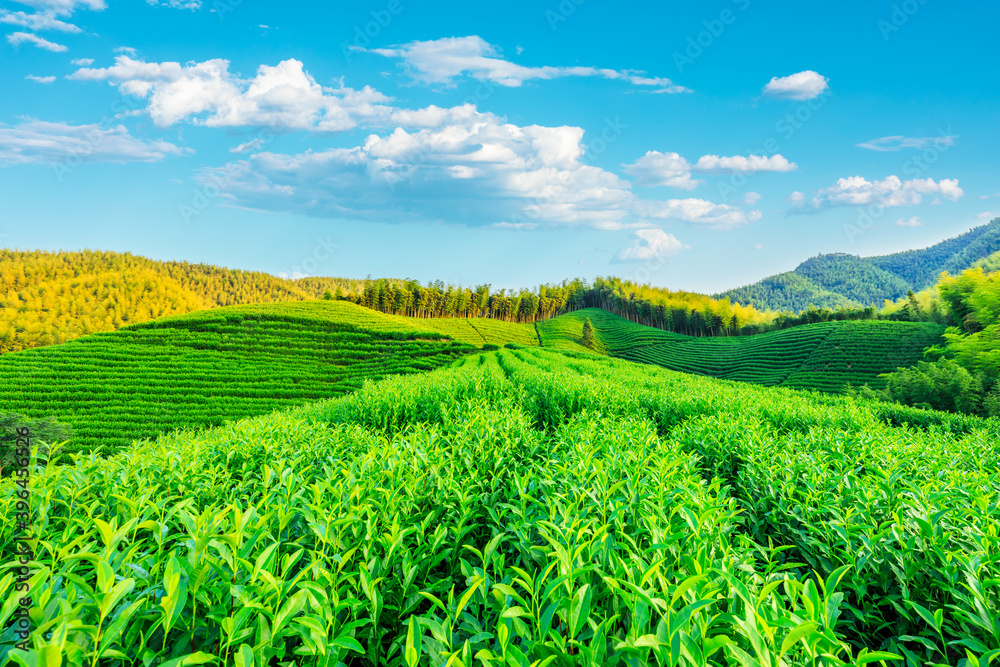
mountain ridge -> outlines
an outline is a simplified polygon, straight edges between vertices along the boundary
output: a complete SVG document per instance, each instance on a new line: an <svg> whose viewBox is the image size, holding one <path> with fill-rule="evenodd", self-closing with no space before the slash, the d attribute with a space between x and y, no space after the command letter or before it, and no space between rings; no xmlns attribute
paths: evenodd
<svg viewBox="0 0 1000 667"><path fill-rule="evenodd" d="M715 294L713 297L765 310L799 312L813 306L820 308L879 305L886 300L892 301L905 297L908 291L919 291L933 287L942 272L956 273L971 267L1000 252L1000 217L961 234L921 249L908 250L890 254L864 257L847 253L830 253L817 255L802 262L794 270L773 275L755 283Z"/></svg>

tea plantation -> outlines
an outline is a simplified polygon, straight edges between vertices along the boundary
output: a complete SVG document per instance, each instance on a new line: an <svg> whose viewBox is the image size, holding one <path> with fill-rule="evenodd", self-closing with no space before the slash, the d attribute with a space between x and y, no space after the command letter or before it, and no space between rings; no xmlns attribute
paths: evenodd
<svg viewBox="0 0 1000 667"><path fill-rule="evenodd" d="M474 348L451 340L439 332L347 303L315 301L220 308L171 317L124 328L116 332L98 333L60 345L0 355L0 412L13 411L39 417L54 416L75 429L71 449L115 448L177 428L209 426L323 398L335 397L359 388L365 380L437 368Z"/></svg>
<svg viewBox="0 0 1000 667"><path fill-rule="evenodd" d="M987 665L1000 651L1000 424L991 421L688 375L591 354L524 348L462 357L445 369L382 380L344 397L194 433L175 433L111 456L76 455L72 465L33 468L30 490L35 554L30 566L31 651L14 650L10 633L0 636L0 656L24 665L483 665L743 665ZM5 562L13 561L18 486L5 479L0 482L0 548ZM17 604L13 571L0 573L0 625L6 626Z"/></svg>
<svg viewBox="0 0 1000 667"><path fill-rule="evenodd" d="M771 386L775 385L834 392L842 391L847 385L881 387L885 384L879 374L894 371L897 367L910 366L922 359L923 350L941 341L945 327L931 323L884 321L851 321L818 323L753 336L704 338L685 336L636 324L601 309L584 309L538 324L544 344L564 349L584 350L578 342L584 321L589 316L599 336L598 351L627 359L680 371Z"/></svg>
<svg viewBox="0 0 1000 667"><path fill-rule="evenodd" d="M179 315L80 338L65 344L0 355L0 412L18 412L37 418L52 416L76 431L67 450L113 449L178 428L199 428L354 391L367 379L433 369L485 345L539 346L604 354L681 371L755 383L839 392L848 384L882 386L878 374L915 363L941 333L936 325L893 322L848 322L810 325L756 336L729 338L692 338L637 324L601 309L585 309L532 325L481 319L419 319L386 315L343 301L306 301L218 308ZM595 349L587 350L579 342L584 320L589 317L596 330Z"/></svg>

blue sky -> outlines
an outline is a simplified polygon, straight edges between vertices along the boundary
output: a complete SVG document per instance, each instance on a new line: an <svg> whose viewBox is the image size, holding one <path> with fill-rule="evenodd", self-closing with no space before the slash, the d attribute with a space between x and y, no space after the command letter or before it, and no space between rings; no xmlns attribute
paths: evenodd
<svg viewBox="0 0 1000 667"><path fill-rule="evenodd" d="M715 293L785 270L822 251L872 255L928 245L1000 216L999 54L991 37L1000 13L996 4L931 1L808 3L749 0L625 5L592 0L521 3L437 3L420 0L299 4L230 0L0 0L3 62L0 109L0 245L25 249L105 249L289 275L390 276L518 288L578 276L613 275L672 288Z"/></svg>

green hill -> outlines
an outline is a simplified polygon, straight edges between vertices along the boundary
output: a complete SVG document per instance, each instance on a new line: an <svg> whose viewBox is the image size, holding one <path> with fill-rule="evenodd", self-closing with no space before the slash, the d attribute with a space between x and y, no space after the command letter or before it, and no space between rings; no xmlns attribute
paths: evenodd
<svg viewBox="0 0 1000 667"><path fill-rule="evenodd" d="M921 360L924 349L941 341L944 327L937 324L887 321L853 321L818 323L752 336L730 337L690 337L640 325L599 309L583 309L538 324L544 345L561 349L584 351L579 341L584 320L589 317L597 331L601 352L634 361L662 366L673 370L747 382L835 392L842 391L847 385L881 387L885 384L879 374L894 371L897 367L910 366Z"/></svg>
<svg viewBox="0 0 1000 667"><path fill-rule="evenodd" d="M369 379L436 368L475 348L448 339L441 333L401 318L388 316L345 302L316 301L219 308L165 318L112 332L93 334L64 344L0 355L0 412L13 411L32 417L52 416L74 427L73 450L112 449L176 428L208 426L353 391Z"/></svg>
<svg viewBox="0 0 1000 667"><path fill-rule="evenodd" d="M502 345L513 343L529 346L539 346L539 341L533 324L509 322L487 318L404 318L415 326L434 330L449 336L458 341L479 347L488 344Z"/></svg>
<svg viewBox="0 0 1000 667"><path fill-rule="evenodd" d="M752 305L759 309L778 311L800 311L812 306L831 309L851 305L881 305L885 299L896 300L906 296L908 290L919 291L933 287L942 272L957 273L976 264L1000 251L1000 217L987 224L977 227L961 235L924 249L866 258L840 253L817 256L802 263L793 271L772 276L757 283L718 294L716 298L727 298L736 303Z"/></svg>
<svg viewBox="0 0 1000 667"><path fill-rule="evenodd" d="M33 598L30 654L12 654L12 633L0 638L0 661L27 665L64 664L171 664L514 665L733 665L894 664L986 664L999 647L993 611L1000 608L1000 510L995 499L1000 425L992 421L691 376L595 355L526 349L462 357L452 368L374 383L349 396L200 432L172 434L106 459L84 456L71 465L33 468L30 494L37 504L29 591L17 595L15 572L0 578L3 599ZM0 480L0 546L5 562L15 558L21 502L15 479ZM17 602L3 605L3 623ZM964 663L949 657L959 645Z"/></svg>

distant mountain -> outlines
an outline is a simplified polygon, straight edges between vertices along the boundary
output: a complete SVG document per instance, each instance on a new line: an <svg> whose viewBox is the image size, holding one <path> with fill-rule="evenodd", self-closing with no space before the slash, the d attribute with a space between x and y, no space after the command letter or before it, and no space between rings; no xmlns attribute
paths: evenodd
<svg viewBox="0 0 1000 667"><path fill-rule="evenodd" d="M1000 252L1000 217L989 223L927 248L865 258L843 253L820 255L803 262L793 271L772 276L754 284L728 291L714 296L763 310L800 311L811 306L833 308L854 305L880 305L886 299L895 300L905 296L909 290L919 291L933 286L942 272L957 273L983 261Z"/></svg>

